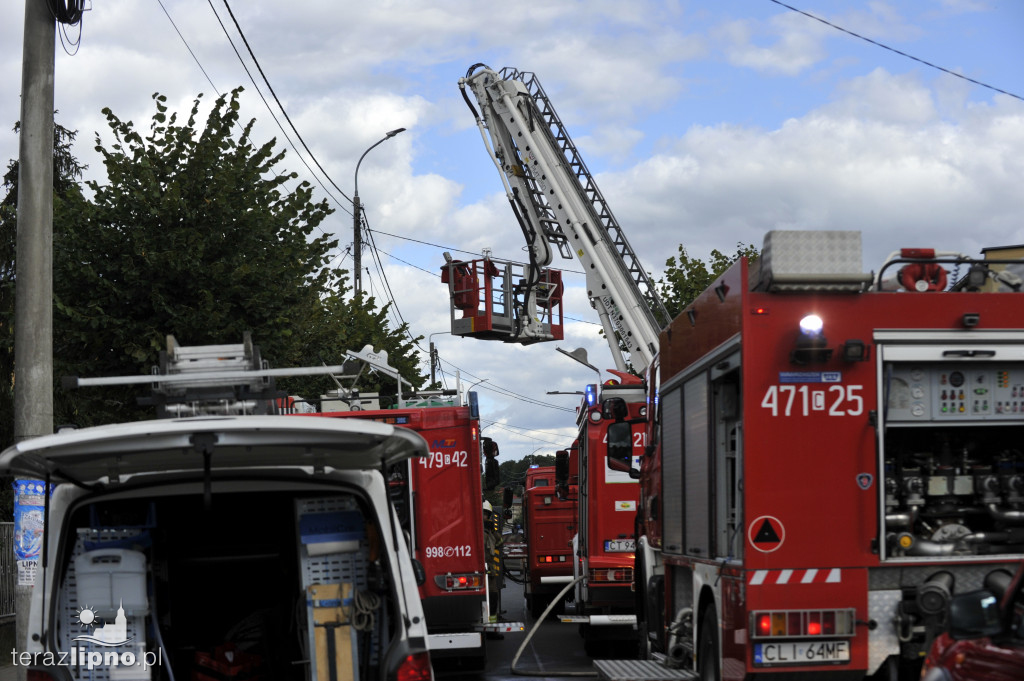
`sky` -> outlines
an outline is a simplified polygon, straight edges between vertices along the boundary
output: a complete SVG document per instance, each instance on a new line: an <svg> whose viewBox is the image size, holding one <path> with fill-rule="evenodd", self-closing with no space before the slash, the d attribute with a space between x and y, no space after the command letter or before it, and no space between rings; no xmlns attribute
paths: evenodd
<svg viewBox="0 0 1024 681"><path fill-rule="evenodd" d="M908 245L978 255L984 247L1024 244L1024 4L1016 0L792 0L785 3L834 25L830 26L771 0L630 0L552 0L530 3L311 0L231 2L231 9L275 95L317 161L310 159L251 60L223 0L107 0L92 3L80 26L60 32L55 54L56 122L79 133L73 151L94 180L106 180L95 145L113 143L102 108L146 130L154 112L154 92L184 117L201 92L204 112L218 95L243 85L242 120L257 119L253 137L287 152L281 168L295 171L337 210L320 228L340 240L336 263L351 268L351 203L357 160L389 130L407 130L371 150L360 164L357 184L379 257L363 251L363 286L381 302L393 299L392 319L407 321L422 350L435 343L447 387L472 387L480 396L484 434L499 442L503 460L553 452L572 444L578 396L570 394L597 380L595 372L555 351L586 348L591 364L603 370L614 366L576 260L554 261L567 275L565 340L524 346L451 336L446 287L439 278L444 252L467 259L489 248L497 258L523 261L525 243L457 83L471 66L512 67L536 74L640 260L656 281L679 246L703 261L715 249L732 254L740 244L761 247L765 233L774 229L846 229L862 231L864 272L877 271L890 253ZM15 3L0 27L0 160L17 158L24 3Z"/></svg>

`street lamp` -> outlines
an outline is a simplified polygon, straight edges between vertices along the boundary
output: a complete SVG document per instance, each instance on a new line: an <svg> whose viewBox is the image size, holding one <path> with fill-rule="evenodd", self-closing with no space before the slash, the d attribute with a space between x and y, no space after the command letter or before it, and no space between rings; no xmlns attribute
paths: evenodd
<svg viewBox="0 0 1024 681"><path fill-rule="evenodd" d="M489 381L489 378L484 378L472 384L467 388L466 392L467 394L476 386L482 383Z"/></svg>
<svg viewBox="0 0 1024 681"><path fill-rule="evenodd" d="M594 371L598 374L598 382L600 382L601 374L600 370L596 367L589 363L586 349L581 347L571 351L567 351L559 347L554 348L559 352L584 365Z"/></svg>
<svg viewBox="0 0 1024 681"><path fill-rule="evenodd" d="M353 215L354 239L353 249L354 269L353 284L356 296L361 295L361 207L358 192L358 173L361 162L369 152L378 145L404 131L404 127L387 132L384 138L370 146L362 155L357 163L354 176Z"/></svg>
<svg viewBox="0 0 1024 681"><path fill-rule="evenodd" d="M469 395L474 387L482 383L489 381L489 378L484 378L472 384L466 389L465 394L465 400L464 405L469 403ZM461 389L461 386L458 387Z"/></svg>

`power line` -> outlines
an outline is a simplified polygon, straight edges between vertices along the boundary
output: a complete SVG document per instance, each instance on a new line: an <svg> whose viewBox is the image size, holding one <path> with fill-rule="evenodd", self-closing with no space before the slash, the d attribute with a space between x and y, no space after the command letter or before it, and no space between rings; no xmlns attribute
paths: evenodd
<svg viewBox="0 0 1024 681"><path fill-rule="evenodd" d="M554 442L526 434L526 433L519 430L514 430L506 425L495 421L493 421L488 424L488 428L492 426L538 442L543 442L558 447L564 447L563 443L559 442ZM533 432L544 432L542 431L531 431L528 429L523 429L524 431Z"/></svg>
<svg viewBox="0 0 1024 681"><path fill-rule="evenodd" d="M489 382L483 388L506 397L511 397L524 402L561 411L571 412L575 412L575 408L569 408L544 402L521 394L511 390ZM440 362L447 364L455 369L462 375L477 379L482 379L482 377L462 369L448 360L444 360L439 357Z"/></svg>
<svg viewBox="0 0 1024 681"><path fill-rule="evenodd" d="M364 213L360 211L362 218L360 225L360 230L365 221L367 231L369 235L372 255L382 281L387 291L390 302L400 322L400 328L405 328L411 343L422 352L424 351L413 336L409 330L410 326L405 321L399 309L394 295L384 271L383 265L380 261L378 252L373 239L373 233L370 229Z"/></svg>
<svg viewBox="0 0 1024 681"><path fill-rule="evenodd" d="M1024 101L1022 97L1015 94L998 88L937 65L886 45L839 26L815 15L787 4L778 0L770 0L771 2L803 15L849 35L930 67L988 89Z"/></svg>
<svg viewBox="0 0 1024 681"><path fill-rule="evenodd" d="M228 3L228 0L224 0L224 4L228 11L230 16L252 59L275 101L280 108L285 118L309 155L331 185L334 186L343 197L350 202L353 201L338 186L324 169L310 149L294 125L271 85L244 34Z"/></svg>
<svg viewBox="0 0 1024 681"><path fill-rule="evenodd" d="M484 257L484 253L479 253L433 243L399 235L387 233L380 230L374 230L379 234L391 237L410 241L448 251L452 251L480 257ZM584 271L580 271L565 269L559 271L575 274L584 275ZM522 263L516 263L514 264L525 265Z"/></svg>
<svg viewBox="0 0 1024 681"><path fill-rule="evenodd" d="M280 130L300 161L306 168L324 191L337 205L341 205L340 201L332 195L303 157L267 101L232 39L214 6L212 0L208 0L209 5L238 59L257 93ZM326 232L318 225L318 229L326 236Z"/></svg>
<svg viewBox="0 0 1024 681"><path fill-rule="evenodd" d="M159 4L181 40L215 92L220 96L220 92L205 69L176 24L161 0L156 0Z"/></svg>
<svg viewBox="0 0 1024 681"><path fill-rule="evenodd" d="M268 110L297 156L324 190L336 203L340 203L327 190L309 167L271 109L241 57L224 25L212 4L209 4L214 13L232 47L250 78L256 91L260 96ZM215 93L220 97L222 93L212 80L199 59L179 29L161 0L157 0L172 26ZM242 140L244 140L244 129L236 120L235 125L243 134ZM317 226L320 232L326 236L331 236L318 225Z"/></svg>
<svg viewBox="0 0 1024 681"><path fill-rule="evenodd" d="M510 428L522 431L534 433L539 433L556 437L565 437L560 433L553 431L533 428L529 428L512 424L504 423L494 420L490 420L488 425L497 425L500 427ZM485 419L480 419L483 421L488 421Z"/></svg>

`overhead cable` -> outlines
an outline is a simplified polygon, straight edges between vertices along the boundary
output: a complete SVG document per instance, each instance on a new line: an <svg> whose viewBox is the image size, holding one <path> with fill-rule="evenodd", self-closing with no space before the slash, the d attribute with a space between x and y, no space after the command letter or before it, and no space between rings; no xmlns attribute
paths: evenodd
<svg viewBox="0 0 1024 681"><path fill-rule="evenodd" d="M810 13L787 4L778 0L769 1L803 15L837 30L874 45L948 74L1002 94L1024 101L1024 97L1015 94L987 84L901 51L849 30Z"/></svg>
<svg viewBox="0 0 1024 681"><path fill-rule="evenodd" d="M348 201L352 202L351 198L347 196L333 180L319 162L306 143L291 120L271 85L244 34L228 3L228 0L224 0L224 4L228 11L230 16L252 59L275 101L280 108L285 118L309 155L328 181Z"/></svg>

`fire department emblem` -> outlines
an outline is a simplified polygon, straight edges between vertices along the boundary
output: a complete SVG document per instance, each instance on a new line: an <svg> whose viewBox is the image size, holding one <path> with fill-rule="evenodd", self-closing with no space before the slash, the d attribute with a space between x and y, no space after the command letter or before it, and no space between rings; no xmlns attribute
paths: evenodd
<svg viewBox="0 0 1024 681"><path fill-rule="evenodd" d="M859 487L863 490L867 490L872 486L873 482L873 475L869 473L862 473L857 476L857 483Z"/></svg>

